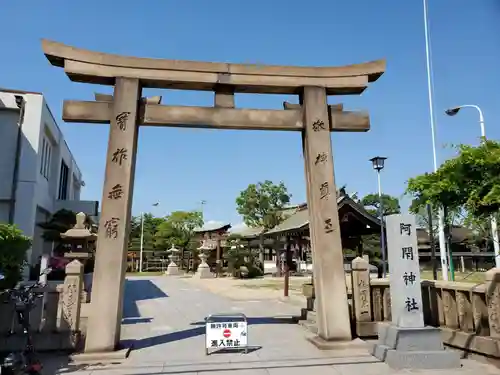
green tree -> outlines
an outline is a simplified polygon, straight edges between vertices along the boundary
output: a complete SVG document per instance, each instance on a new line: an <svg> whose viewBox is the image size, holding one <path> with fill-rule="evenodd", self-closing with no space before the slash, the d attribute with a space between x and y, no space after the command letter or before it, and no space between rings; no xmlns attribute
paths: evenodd
<svg viewBox="0 0 500 375"><path fill-rule="evenodd" d="M42 236L46 241L52 241L56 242L60 240L60 234L65 232L73 227L76 223L76 213L70 210L62 209L52 214L48 222L40 223L36 224L41 228L45 230ZM87 220L86 224L90 225L90 220L87 216L86 220Z"/></svg>
<svg viewBox="0 0 500 375"><path fill-rule="evenodd" d="M157 232L159 225L165 221L165 219L160 217L155 217L150 213L144 213L143 216L144 225L143 226L143 249L146 251L153 251L155 247L155 236ZM129 251L133 251L137 253L140 249L141 241L141 216L136 216L131 219L131 225L129 237Z"/></svg>
<svg viewBox="0 0 500 375"><path fill-rule="evenodd" d="M23 268L26 264L26 253L31 245L31 239L24 235L22 231L15 226L7 224L0 224L0 273L4 274L4 279L0 281L0 289L5 289L14 287L21 278Z"/></svg>
<svg viewBox="0 0 500 375"><path fill-rule="evenodd" d="M383 216L385 216L393 214L397 214L401 212L401 210L398 198L385 194L381 194L381 200L378 194L369 194L362 198L361 202L367 211L374 216L378 217L378 212L380 205L380 200L383 205Z"/></svg>
<svg viewBox="0 0 500 375"><path fill-rule="evenodd" d="M406 192L414 198L410 210L415 213L429 203L434 207L447 207L450 211L461 212L466 212L476 218L489 216L498 212L500 208L500 142L485 140L481 145L476 147L465 145L457 146L458 155L454 158L447 160L435 173L428 173L409 179Z"/></svg>
<svg viewBox="0 0 500 375"><path fill-rule="evenodd" d="M227 245L224 256L228 263L228 270L232 275L233 277L242 276L239 272L241 266L247 267L248 272L247 278L251 278L258 277L263 275L263 266L259 260L259 250L250 248L242 239L240 235L232 234L227 239Z"/></svg>
<svg viewBox="0 0 500 375"><path fill-rule="evenodd" d="M382 261L380 241L380 233L375 234L363 235L361 239L363 247L363 252L369 256L371 264L376 265L379 270L379 277L382 269ZM380 198L378 194L368 194L361 199L359 203L363 205L367 212L376 217L379 216L378 212L380 205ZM398 199L386 194L382 194L383 216L400 213L401 211Z"/></svg>
<svg viewBox="0 0 500 375"><path fill-rule="evenodd" d="M281 223L285 218L282 211L285 206L290 203L291 195L282 181L276 185L272 181L266 180L255 184L250 184L245 190L241 191L236 200L237 212L242 216L246 225L250 227L262 227L266 229L272 228Z"/></svg>
<svg viewBox="0 0 500 375"><path fill-rule="evenodd" d="M67 245L62 240L60 235L73 227L76 223L76 213L70 210L62 209L52 214L48 222L41 223L37 223L38 226L44 230L42 237L45 241L54 242L54 252L57 254L63 253L67 251ZM91 225L91 220L87 215L85 224L89 227L92 232L93 229Z"/></svg>
<svg viewBox="0 0 500 375"><path fill-rule="evenodd" d="M157 249L168 250L173 245L178 248L183 249L187 248L194 236L194 229L203 226L202 212L198 211L173 211L170 215L166 216L163 222L158 225L154 238L154 242Z"/></svg>

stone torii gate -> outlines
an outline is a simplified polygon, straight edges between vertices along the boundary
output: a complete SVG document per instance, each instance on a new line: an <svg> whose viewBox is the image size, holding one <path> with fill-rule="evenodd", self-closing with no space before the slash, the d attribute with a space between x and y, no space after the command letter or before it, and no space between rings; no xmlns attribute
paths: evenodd
<svg viewBox="0 0 500 375"><path fill-rule="evenodd" d="M131 210L138 132L139 126L160 126L225 129L298 131L302 133L314 274L314 281L317 304L318 337L313 340L319 346L329 343L347 343L352 340L336 199L336 191L330 131L369 131L369 116L364 113L343 111L342 105L328 106L327 95L360 95L370 83L378 79L385 70L385 60L340 67L300 67L218 63L129 57L83 50L52 41L42 40L43 51L53 66L62 67L72 81L114 86L114 95L97 101L64 101L63 118L67 122L110 123L110 129L93 286L92 309L88 324L85 352L107 352L116 350L120 337L126 265L127 243ZM214 107L173 106L156 104L141 97L142 87L214 91ZM234 109L234 93L299 94L300 104L285 103L283 110Z"/></svg>

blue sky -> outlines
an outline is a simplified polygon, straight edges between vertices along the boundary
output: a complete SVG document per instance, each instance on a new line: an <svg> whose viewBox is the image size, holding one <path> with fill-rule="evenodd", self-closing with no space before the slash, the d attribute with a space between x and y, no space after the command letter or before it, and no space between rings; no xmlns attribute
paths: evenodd
<svg viewBox="0 0 500 375"><path fill-rule="evenodd" d="M370 110L372 129L369 133L332 134L337 185L347 184L349 191L358 191L362 195L376 191L376 177L368 159L376 155L388 156L382 179L384 193L402 196L408 178L433 169L426 79L422 0L309 0L255 0L246 2L223 0L184 0L114 1L77 1L48 0L31 2L3 1L0 17L3 32L0 65L0 87L39 91L45 94L84 175L86 185L82 198L101 200L108 132L106 125L64 124L60 118L63 99L92 100L94 91L111 93L111 88L70 82L61 69L50 66L41 50L40 38L47 38L90 50L146 57L264 64L334 66L387 58L387 72L360 97L330 97L330 103L343 102L346 109ZM134 215L143 210L162 216L173 210L198 209L201 200L206 200L205 215L207 220L242 222L235 210L235 197L249 184L267 179L286 182L295 203L306 201L300 134L284 132L224 131L143 127L140 132L133 209ZM443 115L443 108L459 104L479 104L485 113L487 137L494 139L500 138L499 91L497 85L500 81L500 3L496 0L430 0L429 13L433 58L438 154L439 163L453 154L445 145L478 142L479 132L476 111L469 109L452 118ZM210 93L162 91L164 104L193 105L212 105ZM280 108L283 100L295 100L287 96L237 95L238 107ZM152 90L145 90L145 95L158 94ZM161 202L158 207L149 207L156 201Z"/></svg>

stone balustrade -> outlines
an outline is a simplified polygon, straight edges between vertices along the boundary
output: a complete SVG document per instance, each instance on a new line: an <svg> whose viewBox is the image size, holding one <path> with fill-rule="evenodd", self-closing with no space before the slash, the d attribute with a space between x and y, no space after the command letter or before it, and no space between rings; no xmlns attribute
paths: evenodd
<svg viewBox="0 0 500 375"><path fill-rule="evenodd" d="M486 282L482 284L425 280L421 282L423 301L424 322L427 325L441 328L443 342L447 345L469 352L483 355L500 360L500 269L492 269L486 273ZM356 334L360 337L371 337L377 335L377 322L391 321L391 301L389 279L376 279L370 278L368 262L361 258L355 258L353 262L351 278L353 307L352 312Z"/></svg>
<svg viewBox="0 0 500 375"><path fill-rule="evenodd" d="M64 282L56 286L48 282L46 287L36 290L44 294L44 298L39 298L29 317L35 348L39 351L75 350L80 348L82 340L80 321L81 303L84 302L83 283L83 264L78 260L74 260L66 266L66 276ZM23 349L25 340L22 334L22 328L18 323L12 302L0 303L0 352Z"/></svg>

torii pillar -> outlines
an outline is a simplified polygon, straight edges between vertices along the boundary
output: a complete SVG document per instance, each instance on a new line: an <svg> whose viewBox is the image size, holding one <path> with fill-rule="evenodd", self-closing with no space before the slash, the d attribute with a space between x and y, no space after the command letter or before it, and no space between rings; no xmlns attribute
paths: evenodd
<svg viewBox="0 0 500 375"><path fill-rule="evenodd" d="M141 95L141 89L139 79L129 78L116 78L112 106L112 115L110 123L110 128L102 203L102 216L100 220L96 253L94 278L93 283L94 287L91 299L91 314L88 321L87 334L85 344L85 352L110 352L116 350L119 342L121 325L125 275L126 269L128 237L130 223L138 132L138 118Z"/></svg>
<svg viewBox="0 0 500 375"><path fill-rule="evenodd" d="M326 89L322 87L305 87L301 99L304 119L303 144L309 217L309 224L314 272L313 274L317 308L317 320L318 336L313 337L310 341L321 349L337 348L345 344L351 345L352 336L346 286L342 246L337 203L329 119Z"/></svg>

